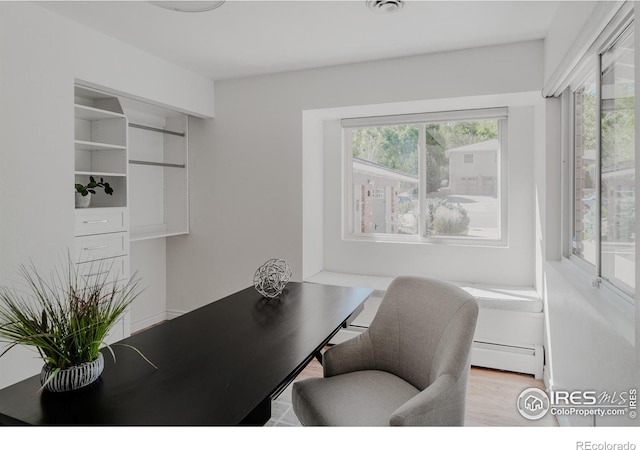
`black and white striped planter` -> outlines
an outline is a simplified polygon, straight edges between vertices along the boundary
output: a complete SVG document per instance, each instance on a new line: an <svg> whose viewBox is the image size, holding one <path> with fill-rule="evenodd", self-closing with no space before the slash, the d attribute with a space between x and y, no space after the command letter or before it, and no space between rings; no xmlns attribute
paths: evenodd
<svg viewBox="0 0 640 450"><path fill-rule="evenodd" d="M65 392L81 388L94 382L101 374L104 368L104 359L102 353L99 353L97 358L93 361L85 363L62 370L58 373L45 385L48 379L56 369L46 364L43 366L40 377L41 384L44 385L44 389L53 392Z"/></svg>

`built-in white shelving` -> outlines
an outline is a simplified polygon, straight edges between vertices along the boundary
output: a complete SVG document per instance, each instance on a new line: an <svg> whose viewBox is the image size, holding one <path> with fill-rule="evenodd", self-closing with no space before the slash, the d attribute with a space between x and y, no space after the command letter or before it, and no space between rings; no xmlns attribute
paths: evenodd
<svg viewBox="0 0 640 450"><path fill-rule="evenodd" d="M114 190L113 195L106 195L104 191L98 188L89 208L76 208L75 239L75 258L82 277L95 276L94 269L104 262L110 263L114 277L122 280L135 270L149 285L149 289L142 293L109 338L109 342L128 336L131 330L138 330L166 318L166 242L163 238L187 234L189 230L188 153L189 117L183 113L104 91L77 85L75 91L74 177L77 183L87 184L92 176L97 181L105 180Z"/></svg>
<svg viewBox="0 0 640 450"><path fill-rule="evenodd" d="M130 197L131 229L131 240L135 241L167 237L189 233L188 164L188 116L170 109L158 107L129 100L123 100L123 110L128 119L129 146L128 177Z"/></svg>
<svg viewBox="0 0 640 450"><path fill-rule="evenodd" d="M75 118L82 120L98 120L103 119L122 118L126 117L121 113L115 112L104 109L94 107L76 103L74 106L75 108Z"/></svg>
<svg viewBox="0 0 640 450"><path fill-rule="evenodd" d="M91 176L102 179L112 187L114 191L112 195L108 195L101 189L96 189L96 194L92 196L90 207L127 207L127 119L123 112L117 97L88 88L80 86L75 86L75 136L74 140L75 158L75 183L86 185L90 180Z"/></svg>
<svg viewBox="0 0 640 450"><path fill-rule="evenodd" d="M107 268L111 282L124 282L129 278L130 264L129 249L128 168L128 140L127 119L116 96L76 84L74 107L75 118L74 157L75 164L74 173L75 183L87 185L92 177L97 181L108 183L113 190L112 195L108 195L104 189L96 188L88 207L75 207L75 241L74 258L78 268L78 275L88 280L102 275ZM127 310L107 338L107 343L112 343L130 335L130 312Z"/></svg>

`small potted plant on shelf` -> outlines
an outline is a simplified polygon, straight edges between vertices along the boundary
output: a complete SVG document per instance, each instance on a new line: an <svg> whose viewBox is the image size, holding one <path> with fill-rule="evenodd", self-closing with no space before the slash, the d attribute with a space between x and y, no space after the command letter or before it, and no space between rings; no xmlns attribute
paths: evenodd
<svg viewBox="0 0 640 450"><path fill-rule="evenodd" d="M26 282L20 292L14 287L0 287L0 340L7 343L6 349L1 347L0 358L17 345L34 346L45 363L40 376L42 387L48 391L61 392L81 388L94 382L100 375L104 367L104 360L100 348L104 346L115 356L111 347L105 343L106 336L139 293L140 278L133 277L126 281L111 280L111 263L98 262L90 272L96 276L85 276L80 272L69 256L67 263L45 278L32 262L29 266L21 265L19 273ZM139 350L126 344L110 344L126 346L134 350L151 365L156 368Z"/></svg>
<svg viewBox="0 0 640 450"><path fill-rule="evenodd" d="M93 176L89 176L89 183L85 185L78 183L75 184L75 203L77 208L84 208L90 205L91 198L91 194L96 194L95 188L103 188L106 194L111 195L114 193L113 189L102 177L98 183Z"/></svg>

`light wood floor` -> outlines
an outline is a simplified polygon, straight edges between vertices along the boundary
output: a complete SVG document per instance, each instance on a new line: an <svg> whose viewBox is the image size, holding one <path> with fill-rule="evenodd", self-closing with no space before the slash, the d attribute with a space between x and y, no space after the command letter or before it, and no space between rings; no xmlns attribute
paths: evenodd
<svg viewBox="0 0 640 450"><path fill-rule="evenodd" d="M524 389L531 387L536 387L545 390L544 383L540 380L536 380L533 376L488 369L472 367L468 387L465 426L558 426L555 416L548 414L541 419L534 421L528 420L521 416L516 407L517 398Z"/></svg>
<svg viewBox="0 0 640 450"><path fill-rule="evenodd" d="M520 415L516 408L516 402L518 397L523 390L530 387L538 387L544 390L544 385L541 380L536 380L533 376L489 369L472 367L468 384L465 426L558 426L556 418L549 414L537 421L533 421L526 419ZM322 367L315 359L306 367L296 380L312 377L322 377Z"/></svg>

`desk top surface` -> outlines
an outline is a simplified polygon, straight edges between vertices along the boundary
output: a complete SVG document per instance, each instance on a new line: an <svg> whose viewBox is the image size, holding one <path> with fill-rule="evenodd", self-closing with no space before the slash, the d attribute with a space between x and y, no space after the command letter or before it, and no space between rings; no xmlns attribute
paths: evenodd
<svg viewBox="0 0 640 450"><path fill-rule="evenodd" d="M253 288L248 288L121 341L138 349L157 366L158 371L148 364L132 349L117 345L112 346L116 356L115 364L110 353L104 349L105 369L99 380L87 387L73 392L33 394L40 388L39 375L0 390L0 423L20 424L191 425L231 425L240 423L247 414L301 367L372 291L365 289L290 282L280 298L267 301Z"/></svg>

